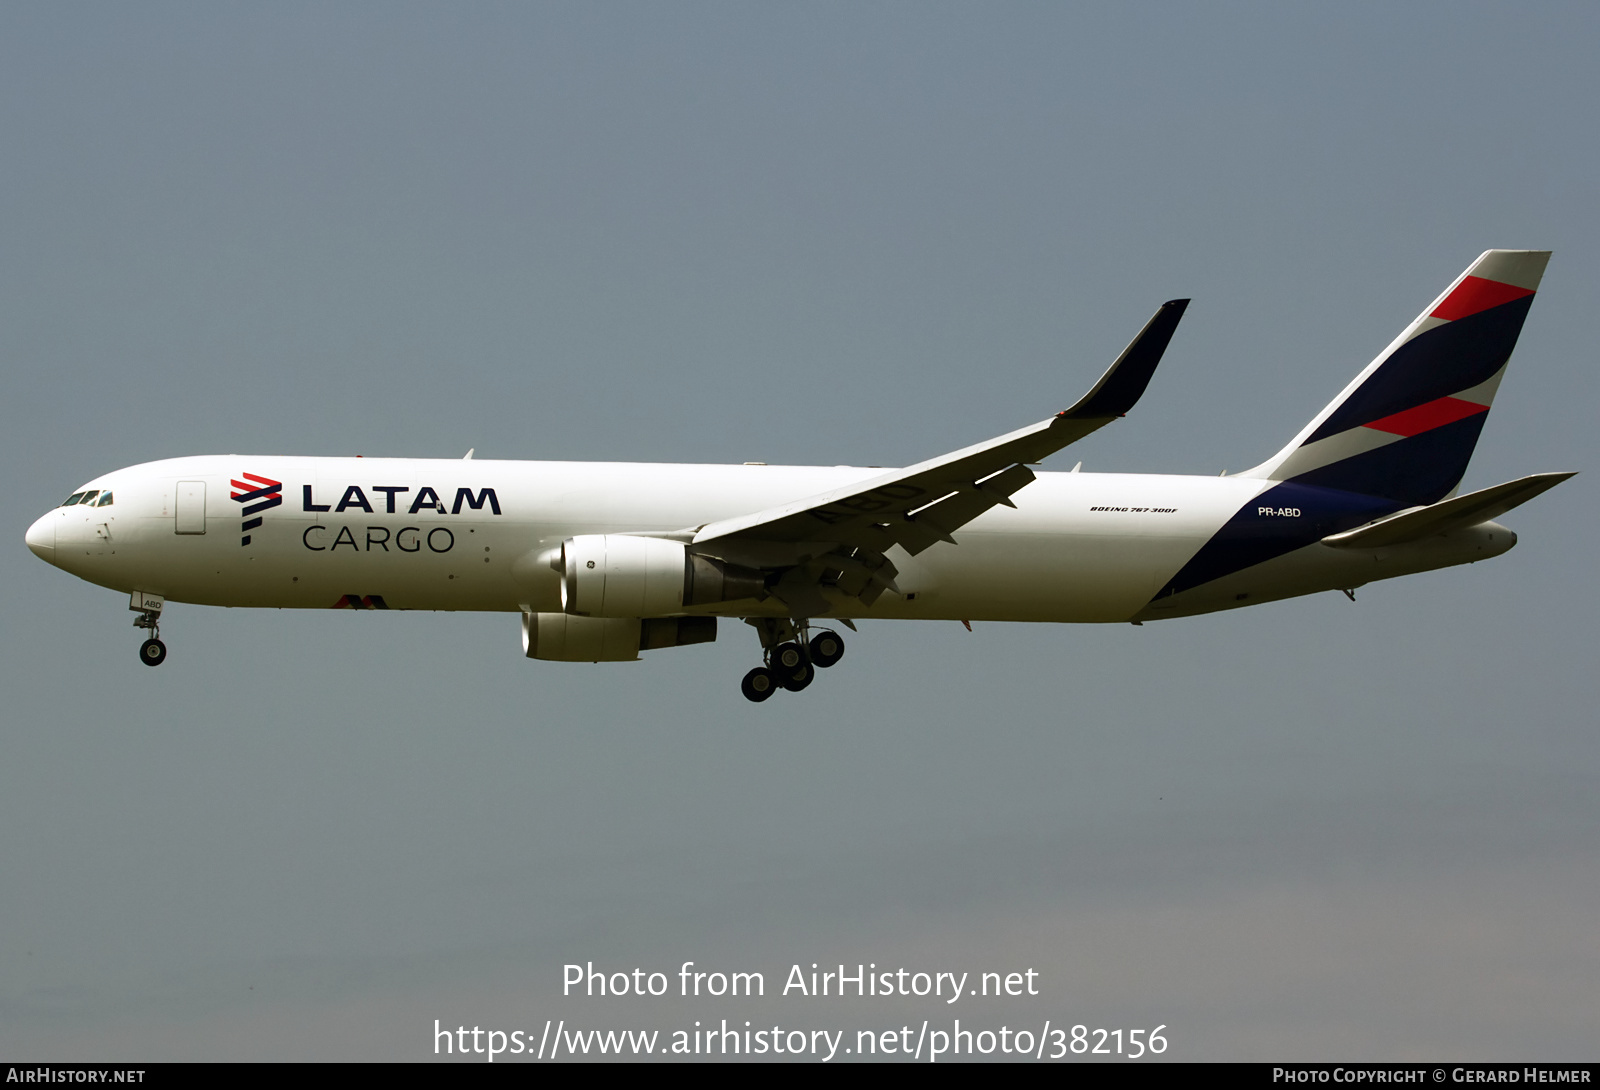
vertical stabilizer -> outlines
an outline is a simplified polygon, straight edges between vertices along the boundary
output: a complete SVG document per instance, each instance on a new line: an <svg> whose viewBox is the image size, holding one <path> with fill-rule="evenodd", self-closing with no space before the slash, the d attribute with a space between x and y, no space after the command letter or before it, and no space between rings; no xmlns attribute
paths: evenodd
<svg viewBox="0 0 1600 1090"><path fill-rule="evenodd" d="M1486 251L1281 452L1240 476L1297 483L1387 498L1406 505L1431 504L1450 494L1460 483L1551 252L1545 251L1491 250Z"/></svg>

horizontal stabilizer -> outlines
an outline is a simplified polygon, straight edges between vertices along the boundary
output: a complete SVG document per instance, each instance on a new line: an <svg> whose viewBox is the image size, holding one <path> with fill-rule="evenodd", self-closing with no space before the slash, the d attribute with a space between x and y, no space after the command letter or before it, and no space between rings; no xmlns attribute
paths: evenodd
<svg viewBox="0 0 1600 1090"><path fill-rule="evenodd" d="M1423 507L1405 511L1355 529L1323 538L1322 544L1348 548L1371 548L1391 546L1472 526L1488 521L1522 504L1575 475L1569 471L1533 475Z"/></svg>

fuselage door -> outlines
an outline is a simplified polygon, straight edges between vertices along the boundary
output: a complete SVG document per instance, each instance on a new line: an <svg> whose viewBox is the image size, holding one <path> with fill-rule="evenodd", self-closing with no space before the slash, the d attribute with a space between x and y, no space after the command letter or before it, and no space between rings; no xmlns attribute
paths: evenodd
<svg viewBox="0 0 1600 1090"><path fill-rule="evenodd" d="M178 481L176 487L175 520L175 533L180 534L204 534L206 530L206 484L201 481Z"/></svg>

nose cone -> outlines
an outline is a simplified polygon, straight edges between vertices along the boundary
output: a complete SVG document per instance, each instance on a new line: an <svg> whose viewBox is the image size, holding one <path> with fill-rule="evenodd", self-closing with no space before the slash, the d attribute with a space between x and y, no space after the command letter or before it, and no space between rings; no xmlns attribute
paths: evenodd
<svg viewBox="0 0 1600 1090"><path fill-rule="evenodd" d="M55 528L57 520L57 512L53 510L35 521L26 532L25 539L28 547L38 557L53 564L55 559Z"/></svg>

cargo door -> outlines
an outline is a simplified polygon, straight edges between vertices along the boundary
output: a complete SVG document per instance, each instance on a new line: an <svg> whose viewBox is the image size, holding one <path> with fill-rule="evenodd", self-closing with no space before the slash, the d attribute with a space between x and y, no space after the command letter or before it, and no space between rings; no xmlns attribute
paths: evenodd
<svg viewBox="0 0 1600 1090"><path fill-rule="evenodd" d="M206 530L206 486L204 481L179 481L176 486L175 509L175 534L204 534Z"/></svg>

